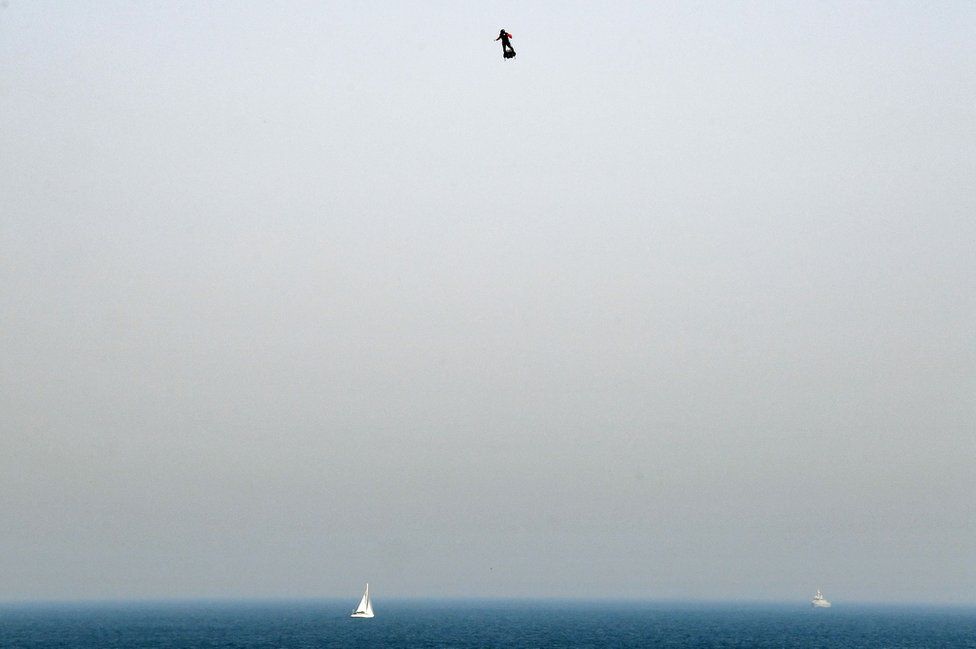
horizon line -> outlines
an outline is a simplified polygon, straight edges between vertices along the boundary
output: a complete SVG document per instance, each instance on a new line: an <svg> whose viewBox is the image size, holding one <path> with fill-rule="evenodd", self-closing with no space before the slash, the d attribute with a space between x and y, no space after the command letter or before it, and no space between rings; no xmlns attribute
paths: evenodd
<svg viewBox="0 0 976 649"><path fill-rule="evenodd" d="M393 595L381 597L381 601L392 602L431 602L494 603L515 602L605 604L615 602L630 604L710 606L726 606L800 605L804 608L810 608L810 600L805 598L787 599L753 598L732 599L724 598L689 598L597 595L591 596L531 596L463 595L412 596ZM286 595L247 595L243 596L216 595L212 596L167 596L83 598L46 598L0 599L0 607L43 606L207 604L276 604L344 601L356 598L345 595L290 596ZM839 600L834 597L830 601L841 606L866 607L882 606L895 607L968 608L976 608L976 602L921 600L877 600L863 599Z"/></svg>

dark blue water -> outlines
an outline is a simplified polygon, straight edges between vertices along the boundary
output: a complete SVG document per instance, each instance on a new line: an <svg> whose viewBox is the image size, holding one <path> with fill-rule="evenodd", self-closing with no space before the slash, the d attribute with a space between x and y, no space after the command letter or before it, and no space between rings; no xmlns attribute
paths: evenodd
<svg viewBox="0 0 976 649"><path fill-rule="evenodd" d="M265 603L173 603L110 605L9 605L0 607L0 645L3 649L226 648L294 648L369 647L390 649L436 647L467 648L506 647L646 647L687 648L771 647L780 648L976 648L976 609L841 607L815 611L803 606L570 603L556 602L377 602L377 617L370 620L348 618L348 602L305 601Z"/></svg>

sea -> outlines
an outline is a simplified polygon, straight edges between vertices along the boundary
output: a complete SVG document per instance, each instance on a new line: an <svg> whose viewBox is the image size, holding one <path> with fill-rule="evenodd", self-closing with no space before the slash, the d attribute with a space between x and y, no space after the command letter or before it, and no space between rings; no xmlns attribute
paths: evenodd
<svg viewBox="0 0 976 649"><path fill-rule="evenodd" d="M4 649L64 649L165 648L169 649L430 648L482 648L501 647L552 648L645 647L680 648L886 648L976 648L976 608L846 605L814 610L805 602L786 604L730 604L551 601L374 601L375 619L349 619L350 602L321 600L258 602L168 602L69 604L0 604L0 646Z"/></svg>

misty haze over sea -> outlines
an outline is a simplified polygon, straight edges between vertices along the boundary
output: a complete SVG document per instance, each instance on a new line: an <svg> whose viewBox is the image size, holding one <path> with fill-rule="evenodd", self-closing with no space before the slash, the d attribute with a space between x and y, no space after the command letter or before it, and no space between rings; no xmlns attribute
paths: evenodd
<svg viewBox="0 0 976 649"><path fill-rule="evenodd" d="M442 636L457 646L507 645L510 633L558 633L634 646L667 628L688 644L710 629L734 646L806 637L801 646L920 646L919 632L945 647L973 632L971 613L889 619L885 610L852 614L850 602L976 606L976 254L976 3L561 3L195 2L61 2L9 0L0 7L0 598L0 633L30 647L78 634L80 646L122 646L142 632L160 647L220 640L272 647L280 638L346 638L364 628L341 626L368 582L376 588L377 618L364 643ZM500 605L486 618L382 601L457 597L798 603L746 615L654 608L548 610L539 616ZM145 609L34 609L31 602L176 600L301 598L298 608L166 610L155 627ZM808 614L817 587L836 603L829 619ZM518 56L506 61L494 37L505 28Z"/></svg>

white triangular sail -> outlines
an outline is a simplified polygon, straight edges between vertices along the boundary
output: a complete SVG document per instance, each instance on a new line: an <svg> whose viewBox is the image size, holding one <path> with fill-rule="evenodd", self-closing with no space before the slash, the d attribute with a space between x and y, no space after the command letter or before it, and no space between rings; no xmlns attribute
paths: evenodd
<svg viewBox="0 0 976 649"><path fill-rule="evenodd" d="M367 588L363 595L363 596L355 612L365 612L369 603L368 586L367 584Z"/></svg>
<svg viewBox="0 0 976 649"><path fill-rule="evenodd" d="M365 591L361 600L355 611L351 615L351 617L372 618L374 614L369 594L369 586L367 582Z"/></svg>
<svg viewBox="0 0 976 649"><path fill-rule="evenodd" d="M371 599L367 598L365 613L366 617L372 617L374 616L373 607L372 609Z"/></svg>

